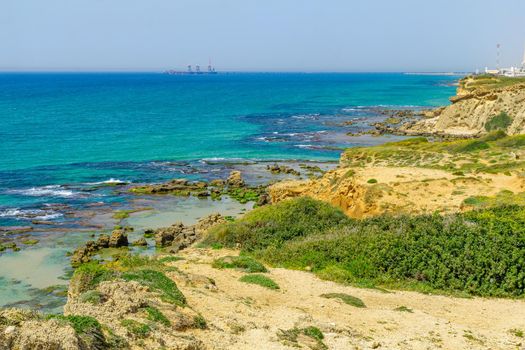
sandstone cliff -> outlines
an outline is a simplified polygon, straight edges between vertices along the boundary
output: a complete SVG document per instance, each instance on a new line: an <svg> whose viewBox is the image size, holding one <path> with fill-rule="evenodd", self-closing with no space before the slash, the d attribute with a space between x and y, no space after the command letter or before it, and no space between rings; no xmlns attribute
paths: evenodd
<svg viewBox="0 0 525 350"><path fill-rule="evenodd" d="M277 202L291 197L307 196L324 201L339 207L349 216L356 218L368 217L384 213L399 214L415 214L440 212L447 213L466 210L502 201L507 204L520 203L525 187L524 171L525 162L520 160L525 157L525 138L521 136L505 136L501 133L494 133L485 139L461 140L442 142L429 142L423 138L413 139L371 147L353 148L347 150L343 153L338 169L328 172L318 179L285 181L272 185L268 190L272 202Z"/></svg>
<svg viewBox="0 0 525 350"><path fill-rule="evenodd" d="M445 108L436 110L436 115L418 122L401 127L400 130L408 134L433 134L459 136L475 136L485 133L491 129L500 128L510 135L525 134L525 79L519 78L494 77L488 76L478 76L476 77L467 77L461 80L456 95L449 100L453 103Z"/></svg>

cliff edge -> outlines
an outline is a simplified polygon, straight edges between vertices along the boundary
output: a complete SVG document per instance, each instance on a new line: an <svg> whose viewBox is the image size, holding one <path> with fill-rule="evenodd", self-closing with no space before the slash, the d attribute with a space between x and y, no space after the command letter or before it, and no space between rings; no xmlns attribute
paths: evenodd
<svg viewBox="0 0 525 350"><path fill-rule="evenodd" d="M415 123L407 124L400 128L403 133L414 135L432 135L430 134L464 137L475 137L496 129L504 130L508 135L525 134L525 78L500 77L487 75L479 76L469 76L460 80L456 95L450 98L452 104L442 109L437 109L432 117L421 120Z"/></svg>

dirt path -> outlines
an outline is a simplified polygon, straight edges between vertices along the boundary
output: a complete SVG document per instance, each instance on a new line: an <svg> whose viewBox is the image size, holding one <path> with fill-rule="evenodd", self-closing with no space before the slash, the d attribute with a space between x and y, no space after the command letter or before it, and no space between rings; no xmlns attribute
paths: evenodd
<svg viewBox="0 0 525 350"><path fill-rule="evenodd" d="M237 255L237 252L225 250L208 250L191 248L181 254L185 259L172 264L186 274L185 278L173 276L193 308L207 319L209 330L195 331L195 335L204 341L209 349L298 349L290 345L286 345L277 336L279 330L316 326L325 334L324 344L331 349L520 349L525 340L514 334L511 329L525 330L525 301L518 300L473 298L467 299L428 295L412 292L396 292L386 293L374 290L354 288L320 280L311 273L272 268L268 275L279 284L281 290L275 291L238 281L244 273L233 270L216 270L210 264L214 258L226 255ZM320 297L324 293L345 293L359 298L366 304L366 308L358 308L344 303L339 300ZM215 281L216 288L210 288L208 277ZM394 309L404 306L410 311L399 311ZM299 342L300 346L307 349L309 344Z"/></svg>

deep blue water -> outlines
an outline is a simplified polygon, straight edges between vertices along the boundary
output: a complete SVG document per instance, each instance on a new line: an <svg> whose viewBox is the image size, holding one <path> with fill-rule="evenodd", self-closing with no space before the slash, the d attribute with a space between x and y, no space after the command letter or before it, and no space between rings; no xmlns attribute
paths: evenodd
<svg viewBox="0 0 525 350"><path fill-rule="evenodd" d="M80 206L96 201L119 201L110 191L92 193L85 187L111 178L135 182L147 182L179 177L181 173L196 177L205 172L205 159L299 159L336 160L341 152L334 148L360 145L357 141L338 136L367 124L366 120L378 116L371 107L437 106L447 103L455 88L450 84L458 77L391 74L228 74L193 76L172 76L160 74L102 74L0 74L0 225L16 225L34 217L52 219L59 216L45 205L65 202ZM354 126L343 128L337 124L352 119L362 120Z"/></svg>

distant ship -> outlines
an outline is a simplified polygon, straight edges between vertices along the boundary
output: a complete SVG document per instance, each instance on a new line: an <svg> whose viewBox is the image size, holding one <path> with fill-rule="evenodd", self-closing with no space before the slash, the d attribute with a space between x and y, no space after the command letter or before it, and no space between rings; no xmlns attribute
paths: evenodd
<svg viewBox="0 0 525 350"><path fill-rule="evenodd" d="M192 69L192 65L188 65L186 70L185 71L181 70L169 70L165 72L166 74L173 75L200 75L217 74L217 72L214 67L210 63L208 66L206 71L201 70L199 65L195 65L195 70Z"/></svg>

